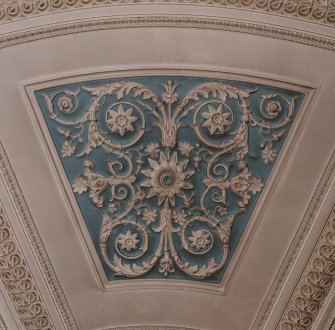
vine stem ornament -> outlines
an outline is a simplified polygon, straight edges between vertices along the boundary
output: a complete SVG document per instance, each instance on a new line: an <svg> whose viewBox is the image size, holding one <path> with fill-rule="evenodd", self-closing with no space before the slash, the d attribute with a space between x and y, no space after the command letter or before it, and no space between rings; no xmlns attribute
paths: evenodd
<svg viewBox="0 0 335 330"><path fill-rule="evenodd" d="M64 138L61 153L63 158L83 159L83 172L72 183L72 190L79 195L87 194L101 215L102 221L99 237L100 252L105 262L116 276L137 277L142 276L153 270L166 276L178 270L189 276L200 279L215 275L222 269L228 257L233 226L236 219L250 207L250 200L263 190L264 182L250 170L250 161L257 158L254 143L250 143L251 131L257 131L260 137L257 147L265 167L273 162L277 154L276 145L284 136L295 111L295 98L276 93L260 95L261 100L258 111L250 111L250 95L258 92L258 88L244 89L220 82L209 82L201 84L192 89L179 101L178 89L183 87L170 80L160 85L165 89L161 98L148 87L138 82L126 81L116 81L97 87L82 87L76 90L63 90L52 95L44 94L51 122L55 123L58 133ZM95 149L102 150L109 155L104 161L103 170L94 170L100 167L99 158L92 158ZM91 101L86 109L80 108L82 92L90 95Z"/></svg>

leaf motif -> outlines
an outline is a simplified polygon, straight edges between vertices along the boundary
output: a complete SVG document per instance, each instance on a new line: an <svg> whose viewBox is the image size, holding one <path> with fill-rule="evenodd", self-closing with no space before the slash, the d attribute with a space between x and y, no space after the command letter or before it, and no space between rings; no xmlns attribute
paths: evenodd
<svg viewBox="0 0 335 330"><path fill-rule="evenodd" d="M189 271L192 273L194 273L198 271L198 266L196 265L189 267L188 270Z"/></svg>
<svg viewBox="0 0 335 330"><path fill-rule="evenodd" d="M289 118L293 115L295 103L295 98L293 97L291 102L289 103L288 110L288 118Z"/></svg>
<svg viewBox="0 0 335 330"><path fill-rule="evenodd" d="M214 268L217 264L214 258L212 257L209 262L208 264L208 268Z"/></svg>
<svg viewBox="0 0 335 330"><path fill-rule="evenodd" d="M140 274L143 272L143 268L139 266L136 264L134 264L133 267L133 271Z"/></svg>
<svg viewBox="0 0 335 330"><path fill-rule="evenodd" d="M212 94L214 98L218 98L222 101L225 102L228 96L233 99L244 98L248 97L249 93L245 91L241 90L229 85L220 83L208 83L199 86L195 88L187 94L182 103L185 104L190 100L199 100L199 95L208 99L210 94Z"/></svg>
<svg viewBox="0 0 335 330"><path fill-rule="evenodd" d="M276 134L272 134L272 137L275 142L279 141L284 135L285 134L285 130L284 130L280 131L280 132Z"/></svg>
<svg viewBox="0 0 335 330"><path fill-rule="evenodd" d="M44 95L46 100L48 110L50 114L51 119L55 119L57 116L54 111L53 106L53 105L50 98L46 95Z"/></svg>
<svg viewBox="0 0 335 330"><path fill-rule="evenodd" d="M274 98L275 97L279 95L275 93L270 93L272 94L265 94L261 95L261 98L266 99Z"/></svg>
<svg viewBox="0 0 335 330"><path fill-rule="evenodd" d="M228 90L226 91L229 96L230 97L236 99L238 99L238 94L234 91L230 89L226 89Z"/></svg>
<svg viewBox="0 0 335 330"><path fill-rule="evenodd" d="M69 130L66 131L62 129L58 128L57 127L58 132L67 139L72 137L72 132Z"/></svg>
<svg viewBox="0 0 335 330"><path fill-rule="evenodd" d="M205 266L207 265L203 265L199 270L199 273L205 273L207 267Z"/></svg>

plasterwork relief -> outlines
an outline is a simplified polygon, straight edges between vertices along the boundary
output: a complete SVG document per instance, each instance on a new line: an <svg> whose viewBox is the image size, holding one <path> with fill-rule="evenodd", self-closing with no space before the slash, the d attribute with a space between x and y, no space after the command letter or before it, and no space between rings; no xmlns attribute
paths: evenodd
<svg viewBox="0 0 335 330"><path fill-rule="evenodd" d="M56 87L35 92L38 101L90 233L109 280L141 277L147 274L156 278L163 277L205 279L212 277L218 283L222 277L223 271L236 246L257 197L262 190L285 137L302 100L302 94L250 84L239 87L241 83L210 80L203 78L180 77L175 80L158 77L143 77L102 83L98 81L65 87Z"/></svg>
<svg viewBox="0 0 335 330"><path fill-rule="evenodd" d="M329 330L334 330L335 328L335 317L331 322L329 326Z"/></svg>
<svg viewBox="0 0 335 330"><path fill-rule="evenodd" d="M287 254L267 295L254 322L252 329L262 330L276 302L286 280L291 270L309 231L315 220L329 189L335 174L335 151L331 156L307 210L291 244Z"/></svg>
<svg viewBox="0 0 335 330"><path fill-rule="evenodd" d="M3 209L0 204L0 278L4 286L16 312L24 328L34 330L40 329L43 330L50 330L55 328L38 289L35 281L27 264L24 256L21 250Z"/></svg>
<svg viewBox="0 0 335 330"><path fill-rule="evenodd" d="M200 329L186 327L168 326L159 326L151 325L153 326L138 325L140 326L135 326L119 327L104 329L102 330L198 330Z"/></svg>
<svg viewBox="0 0 335 330"><path fill-rule="evenodd" d="M277 328L281 330L296 330L311 329L316 318L321 309L326 298L335 281L335 211L333 210L318 241L313 253L308 262L281 319Z"/></svg>
<svg viewBox="0 0 335 330"><path fill-rule="evenodd" d="M79 22L64 24L60 24L56 26L49 26L42 28L32 29L27 31L10 33L0 37L0 48L4 48L10 46L42 39L82 32L87 32L111 29L133 28L146 27L162 27L185 28L208 29L244 33L289 41L333 51L335 50L335 40L333 39L314 34L302 32L290 29L281 28L273 26L243 22L234 20L209 19L189 17L178 17L153 16L149 17L135 17L89 20L83 20Z"/></svg>
<svg viewBox="0 0 335 330"><path fill-rule="evenodd" d="M0 330L8 330L8 328L4 319L2 315L0 315Z"/></svg>
<svg viewBox="0 0 335 330"><path fill-rule="evenodd" d="M61 315L67 329L72 330L78 329L70 308L48 257L45 250L44 246L38 233L23 195L10 164L5 151L1 142L0 143L0 171L7 186L10 194L14 202L23 225L24 229L25 229L37 257L45 278L53 295L58 308L59 308Z"/></svg>
<svg viewBox="0 0 335 330"><path fill-rule="evenodd" d="M323 24L331 25L335 25L335 4L334 0L217 0L175 0L168 3L175 2L176 5L183 3L201 5L201 4L234 8L239 8L286 16L299 19L308 20ZM3 0L0 4L0 20L5 21L9 21L21 18L66 10L86 7L87 8L104 5L113 5L127 3L163 3L167 0L156 0L152 1L140 0L104 0L100 1L94 0L27 0L23 1L17 0Z"/></svg>

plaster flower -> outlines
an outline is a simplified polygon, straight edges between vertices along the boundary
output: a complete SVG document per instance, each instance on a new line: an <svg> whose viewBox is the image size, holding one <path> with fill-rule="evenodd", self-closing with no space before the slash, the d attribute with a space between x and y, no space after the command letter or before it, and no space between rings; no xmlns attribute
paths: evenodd
<svg viewBox="0 0 335 330"><path fill-rule="evenodd" d="M149 170L142 170L141 173L145 176L149 178L140 185L142 186L151 188L150 192L148 193L147 198L157 195L158 197L158 204L160 205L165 201L169 201L170 205L175 206L175 197L178 196L186 199L184 189L191 189L194 187L189 183L185 181L194 174L194 171L185 171L189 161L187 159L180 162L178 162L177 154L174 152L168 157L161 151L159 161L149 158L148 159L151 169Z"/></svg>
<svg viewBox="0 0 335 330"><path fill-rule="evenodd" d="M144 151L150 155L152 157L157 157L159 153L158 147L159 149L159 144L157 143L150 143L146 148Z"/></svg>
<svg viewBox="0 0 335 330"><path fill-rule="evenodd" d="M188 239L192 242L191 245L193 247L198 251L201 250L205 250L210 243L210 238L209 240L210 234L202 230L198 230L196 231L192 231L192 236L188 237Z"/></svg>
<svg viewBox="0 0 335 330"><path fill-rule="evenodd" d="M193 149L193 146L188 142L179 142L178 145L179 145L179 149L183 155L187 156L188 158L190 154Z"/></svg>
<svg viewBox="0 0 335 330"><path fill-rule="evenodd" d="M63 112L68 113L70 112L73 106L71 99L68 97L64 96L58 100L58 105L59 109Z"/></svg>
<svg viewBox="0 0 335 330"><path fill-rule="evenodd" d="M227 212L227 208L225 207L220 206L220 208L219 206L217 210L218 212L221 216L227 215L225 214L229 213Z"/></svg>
<svg viewBox="0 0 335 330"><path fill-rule="evenodd" d="M217 109L210 105L208 107L208 112L205 112L201 114L205 119L201 126L204 127L208 128L209 131L212 136L217 130L222 134L225 132L225 127L229 126L231 125L231 121L227 119L231 116L231 113L226 112L225 114L223 107L223 106L221 103Z"/></svg>
<svg viewBox="0 0 335 330"><path fill-rule="evenodd" d="M148 223L146 224L149 224L155 221L155 219L157 216L157 211L155 209L153 210L145 208L143 215L143 219Z"/></svg>
<svg viewBox="0 0 335 330"><path fill-rule="evenodd" d="M257 192L261 192L261 188L265 185L261 182L261 179L256 177L252 177L249 181L249 188L250 192L255 195Z"/></svg>
<svg viewBox="0 0 335 330"><path fill-rule="evenodd" d="M128 252L132 250L132 249L136 250L137 249L137 245L140 241L137 238L137 233L133 234L128 230L126 234L120 234L118 238L117 243L121 245L121 249L126 249L127 251Z"/></svg>
<svg viewBox="0 0 335 330"><path fill-rule="evenodd" d="M173 211L173 218L175 222L181 225L185 222L186 218L186 214L184 210L179 210L181 211Z"/></svg>
<svg viewBox="0 0 335 330"><path fill-rule="evenodd" d="M75 150L75 146L70 143L71 142L65 141L63 145L61 150L63 159L65 157L69 157L73 154Z"/></svg>
<svg viewBox="0 0 335 330"><path fill-rule="evenodd" d="M276 101L270 101L267 105L266 107L266 111L268 115L270 118L274 118L278 116L278 115L282 110L282 108L280 102Z"/></svg>
<svg viewBox="0 0 335 330"><path fill-rule="evenodd" d="M262 157L264 161L265 164L267 164L271 161L273 161L277 154L276 153L276 149L271 147L271 146L266 145L262 152Z"/></svg>
<svg viewBox="0 0 335 330"><path fill-rule="evenodd" d="M111 125L111 132L113 133L118 131L121 136L123 136L124 135L126 130L130 131L134 131L134 128L132 124L138 119L136 116L132 116L133 110L131 107L125 111L122 104L120 104L118 108L117 112L111 109L107 112L111 117L110 119L106 120L106 122L110 127Z"/></svg>
<svg viewBox="0 0 335 330"><path fill-rule="evenodd" d="M110 204L108 208L108 209L110 213L114 213L118 210L118 206L114 203L112 204Z"/></svg>
<svg viewBox="0 0 335 330"><path fill-rule="evenodd" d="M141 190L142 189L138 187L135 194L135 197L137 201L141 201L144 200L145 196L145 193Z"/></svg>
<svg viewBox="0 0 335 330"><path fill-rule="evenodd" d="M88 181L81 177L79 177L73 182L72 186L73 192L77 193L82 194L82 193L87 191L87 189Z"/></svg>

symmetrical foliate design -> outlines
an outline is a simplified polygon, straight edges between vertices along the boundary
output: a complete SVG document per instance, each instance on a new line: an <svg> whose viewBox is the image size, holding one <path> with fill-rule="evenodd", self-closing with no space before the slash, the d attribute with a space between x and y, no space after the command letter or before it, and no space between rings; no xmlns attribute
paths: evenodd
<svg viewBox="0 0 335 330"><path fill-rule="evenodd" d="M36 91L36 96L97 251L109 279L148 277L186 278L203 279L214 282L220 281L242 234L303 98L301 93L256 84L203 78L181 77L136 77L124 79L114 79L79 83Z"/></svg>

